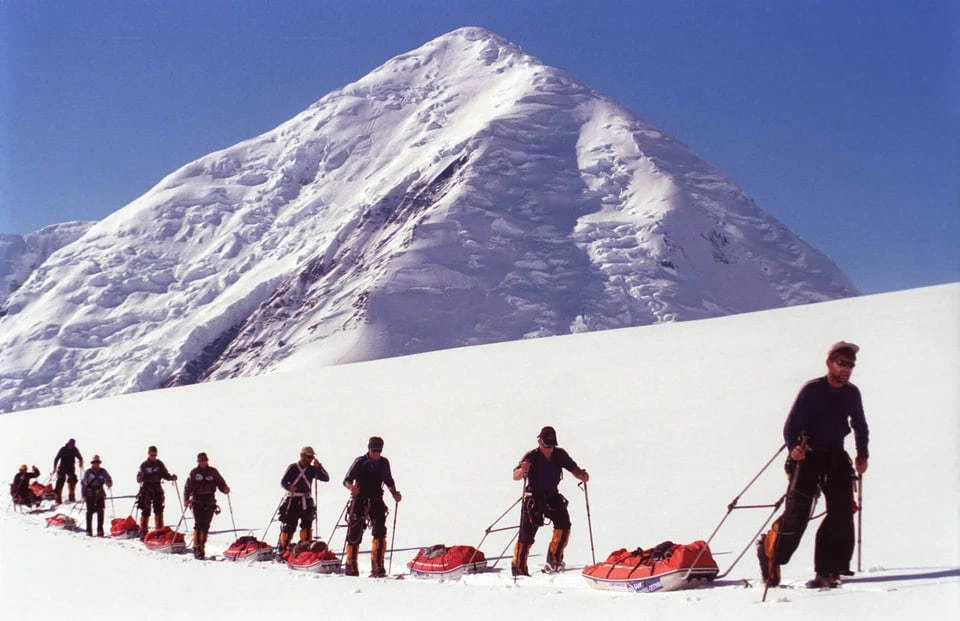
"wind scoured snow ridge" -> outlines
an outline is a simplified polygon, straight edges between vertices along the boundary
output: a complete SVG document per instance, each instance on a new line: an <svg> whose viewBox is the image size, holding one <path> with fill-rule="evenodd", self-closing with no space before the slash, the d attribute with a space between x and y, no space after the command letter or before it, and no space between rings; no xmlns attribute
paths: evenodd
<svg viewBox="0 0 960 621"><path fill-rule="evenodd" d="M832 262L759 209L739 188L683 145L561 71L544 65L494 34L479 28L462 28L393 59L271 131L188 164L51 257L4 304L0 332L0 412L281 369L301 356L334 364L524 338L718 316L857 295L856 289Z"/></svg>

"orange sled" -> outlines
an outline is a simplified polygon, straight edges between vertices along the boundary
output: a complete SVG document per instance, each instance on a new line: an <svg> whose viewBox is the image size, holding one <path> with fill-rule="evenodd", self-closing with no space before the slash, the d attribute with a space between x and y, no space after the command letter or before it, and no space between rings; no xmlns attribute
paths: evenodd
<svg viewBox="0 0 960 621"><path fill-rule="evenodd" d="M68 515L61 513L56 514L56 515L46 518L46 527L67 530L75 530L77 527L76 520Z"/></svg>
<svg viewBox="0 0 960 621"><path fill-rule="evenodd" d="M110 531L111 537L121 539L138 537L140 533L139 526L137 522L131 515L126 518L115 518L111 520L111 524Z"/></svg>
<svg viewBox="0 0 960 621"><path fill-rule="evenodd" d="M159 552L177 554L182 553L186 550L185 535L175 531L169 527L164 527L147 532L144 538L144 543L147 548Z"/></svg>
<svg viewBox="0 0 960 621"><path fill-rule="evenodd" d="M244 536L239 538L225 551L223 555L227 560L234 561L265 561L274 558L274 549L270 544L258 540L252 536Z"/></svg>
<svg viewBox="0 0 960 621"><path fill-rule="evenodd" d="M407 565L411 574L417 577L445 579L457 579L465 574L482 572L486 570L488 563L483 553L472 546L461 545L449 547L439 544L426 548L420 549L416 556Z"/></svg>
<svg viewBox="0 0 960 621"><path fill-rule="evenodd" d="M324 542L320 541L298 543L293 550L284 552L281 557L290 569L297 571L304 571L316 573L334 573L339 571L341 563L336 554L329 550Z"/></svg>
<svg viewBox="0 0 960 621"><path fill-rule="evenodd" d="M714 579L720 572L705 541L697 541L686 545L665 542L649 550L636 549L632 552L622 549L612 552L604 562L584 568L582 575L592 587L599 589L638 592L672 591L691 587Z"/></svg>

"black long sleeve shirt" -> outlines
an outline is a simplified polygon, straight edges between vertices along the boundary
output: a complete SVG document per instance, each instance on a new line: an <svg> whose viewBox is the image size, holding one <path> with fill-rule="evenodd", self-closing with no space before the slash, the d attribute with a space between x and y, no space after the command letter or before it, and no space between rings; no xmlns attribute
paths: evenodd
<svg viewBox="0 0 960 621"><path fill-rule="evenodd" d="M785 422L783 436L789 450L800 444L800 434L809 435L809 447L814 450L831 451L843 450L845 437L853 430L855 434L856 454L862 457L868 457L869 428L866 421L859 389L850 382L839 388L832 387L825 376L810 381L800 391Z"/></svg>

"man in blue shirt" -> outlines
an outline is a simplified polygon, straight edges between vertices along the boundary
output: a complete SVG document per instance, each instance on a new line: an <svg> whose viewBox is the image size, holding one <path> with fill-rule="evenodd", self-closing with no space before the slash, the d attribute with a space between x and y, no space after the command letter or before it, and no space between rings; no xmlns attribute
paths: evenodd
<svg viewBox="0 0 960 621"><path fill-rule="evenodd" d="M784 440L791 453L786 466L791 481L783 514L774 523L770 531L757 542L762 578L769 587L780 583L780 566L787 563L798 546L809 520L812 504L822 490L826 501L826 515L816 535L815 550L815 578L810 585L820 588L839 586L839 575L850 575L849 565L854 549L853 498L854 464L857 474L867 471L869 434L859 389L849 382L859 349L856 344L840 341L828 350L826 376L808 382L800 391L784 425ZM856 458L853 464L844 448L844 440L852 428L855 435Z"/></svg>

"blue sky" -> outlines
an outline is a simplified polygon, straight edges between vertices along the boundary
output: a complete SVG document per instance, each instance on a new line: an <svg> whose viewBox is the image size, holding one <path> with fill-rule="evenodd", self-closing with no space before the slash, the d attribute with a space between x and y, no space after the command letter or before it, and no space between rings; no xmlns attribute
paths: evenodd
<svg viewBox="0 0 960 621"><path fill-rule="evenodd" d="M948 1L676 0L483 1L427 0L71 2L0 0L0 232L23 234L62 221L100 219L141 195L167 174L194 159L274 128L327 93L359 78L392 57L463 25L483 26L507 38L546 63L565 70L682 141L740 185L757 204L832 258L865 294L960 280L960 148L958 144L960 3Z"/></svg>

